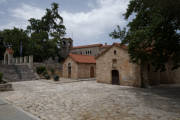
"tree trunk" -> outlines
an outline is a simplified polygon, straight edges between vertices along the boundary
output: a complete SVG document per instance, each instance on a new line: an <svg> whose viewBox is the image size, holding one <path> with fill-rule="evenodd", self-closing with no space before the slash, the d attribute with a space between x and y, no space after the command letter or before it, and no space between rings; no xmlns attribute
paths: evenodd
<svg viewBox="0 0 180 120"><path fill-rule="evenodd" d="M144 88L148 88L149 86L148 74L148 70L145 68L147 68L145 64L141 64L140 68L141 76L141 87Z"/></svg>

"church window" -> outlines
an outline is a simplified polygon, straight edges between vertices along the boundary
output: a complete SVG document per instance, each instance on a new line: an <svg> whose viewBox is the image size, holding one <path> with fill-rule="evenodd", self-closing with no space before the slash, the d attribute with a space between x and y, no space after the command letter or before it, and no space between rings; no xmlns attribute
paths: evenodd
<svg viewBox="0 0 180 120"><path fill-rule="evenodd" d="M115 51L114 49L114 55L118 54L117 53L116 49Z"/></svg>

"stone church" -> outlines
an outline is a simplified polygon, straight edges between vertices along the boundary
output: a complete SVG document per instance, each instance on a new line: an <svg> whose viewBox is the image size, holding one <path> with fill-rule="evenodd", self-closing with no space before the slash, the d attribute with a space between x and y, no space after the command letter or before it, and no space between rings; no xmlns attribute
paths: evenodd
<svg viewBox="0 0 180 120"><path fill-rule="evenodd" d="M140 80L141 78L139 72L140 74L140 68L138 65L131 63L130 62L129 54L128 53L127 48L126 46L115 43L112 46L107 49L97 56L96 57L96 78L97 82L104 83L114 84L119 85L136 86L140 86L141 82Z"/></svg>
<svg viewBox="0 0 180 120"><path fill-rule="evenodd" d="M180 69L171 72L170 65L166 65L167 69L167 71L163 72L155 72L153 71L153 67L148 65L140 66L131 62L130 63L130 58L128 52L127 46L119 44L120 43L115 43L111 45L104 44L106 45L100 44L94 44L90 45L80 46L71 47L69 56L66 59L63 65L63 75L64 77L73 78L88 78L92 77L92 72L93 71L96 71L93 75L93 77L96 77L97 82L104 83L122 85L130 86L134 86L141 87L145 80L149 85L153 85L168 84L180 83ZM96 60L92 60L92 57L96 58L94 59ZM91 71L91 66L94 70ZM86 62L88 61L92 61L90 63Z"/></svg>
<svg viewBox="0 0 180 120"><path fill-rule="evenodd" d="M131 63L127 48L126 46L115 43L113 45L101 53L95 58L96 60L96 78L97 82L113 84L120 85L136 86L138 87L142 86L143 82L145 82L145 81L150 85L170 84L179 84L180 82L180 69L173 71L170 68L170 64L168 64L166 65L167 71L163 72L154 72L154 70L152 66L146 65L142 66L135 64Z"/></svg>
<svg viewBox="0 0 180 120"><path fill-rule="evenodd" d="M63 77L68 78L76 79L87 78L94 78L96 75L96 62L94 56L82 55L74 54L70 53L68 57L65 60L63 64Z"/></svg>

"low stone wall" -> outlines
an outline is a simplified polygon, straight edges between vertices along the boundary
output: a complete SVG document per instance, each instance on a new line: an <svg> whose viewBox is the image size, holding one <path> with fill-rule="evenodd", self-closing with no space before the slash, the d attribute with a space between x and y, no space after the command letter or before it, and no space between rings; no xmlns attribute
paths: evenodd
<svg viewBox="0 0 180 120"><path fill-rule="evenodd" d="M51 69L54 69L56 74L60 75L61 77L62 75L62 64L58 63L33 63L33 67L34 71L36 71L36 67L43 66L45 66L50 73Z"/></svg>
<svg viewBox="0 0 180 120"><path fill-rule="evenodd" d="M11 83L7 83L5 84L0 84L0 91L9 91L13 90L12 85Z"/></svg>

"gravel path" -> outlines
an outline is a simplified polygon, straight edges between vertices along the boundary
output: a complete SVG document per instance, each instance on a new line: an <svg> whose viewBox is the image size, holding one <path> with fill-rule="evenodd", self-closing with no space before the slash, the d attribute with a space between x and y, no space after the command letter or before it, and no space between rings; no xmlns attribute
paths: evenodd
<svg viewBox="0 0 180 120"><path fill-rule="evenodd" d="M129 87L125 87L113 85L103 84L97 83L94 81L85 81L68 83L56 84L51 83L46 81L41 80L39 81L31 81L12 83L15 91L3 92L0 93L0 97L19 107L43 120L180 120L180 87L164 88L144 89Z"/></svg>

